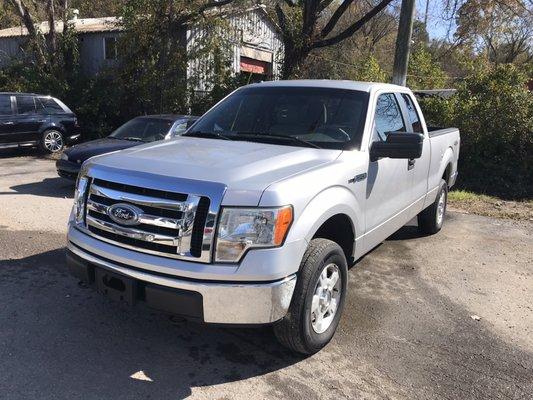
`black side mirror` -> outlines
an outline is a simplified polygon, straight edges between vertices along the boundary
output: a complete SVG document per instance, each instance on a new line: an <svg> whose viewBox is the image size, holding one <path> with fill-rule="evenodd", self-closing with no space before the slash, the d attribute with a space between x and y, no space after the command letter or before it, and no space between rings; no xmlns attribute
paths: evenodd
<svg viewBox="0 0 533 400"><path fill-rule="evenodd" d="M370 151L370 160L375 161L380 158L409 159L413 159L420 158L422 153L424 136L422 134L410 133L388 132L386 141L379 141L372 144Z"/></svg>

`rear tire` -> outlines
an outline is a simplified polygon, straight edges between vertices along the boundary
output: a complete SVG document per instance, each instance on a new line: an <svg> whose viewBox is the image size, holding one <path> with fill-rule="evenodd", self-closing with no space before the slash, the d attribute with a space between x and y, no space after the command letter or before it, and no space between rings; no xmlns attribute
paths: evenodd
<svg viewBox="0 0 533 400"><path fill-rule="evenodd" d="M345 302L348 274L347 264L345 254L338 244L330 240L320 238L312 240L303 258L295 289L287 315L274 326L274 332L279 342L284 346L296 352L307 355L314 354L327 345L334 335L340 319Z"/></svg>
<svg viewBox="0 0 533 400"><path fill-rule="evenodd" d="M434 234L441 230L444 220L446 211L448 192L448 186L445 180L442 179L440 183L436 198L433 204L418 214L418 226L420 231L427 234Z"/></svg>
<svg viewBox="0 0 533 400"><path fill-rule="evenodd" d="M39 146L40 150L46 153L52 154L53 153L57 153L61 152L64 148L64 138L62 132L54 129L50 129L43 132Z"/></svg>

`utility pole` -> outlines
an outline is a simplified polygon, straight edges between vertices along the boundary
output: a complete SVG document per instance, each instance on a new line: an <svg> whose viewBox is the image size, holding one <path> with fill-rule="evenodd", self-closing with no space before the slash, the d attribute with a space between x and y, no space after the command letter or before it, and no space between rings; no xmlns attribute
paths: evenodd
<svg viewBox="0 0 533 400"><path fill-rule="evenodd" d="M426 4L424 18L424 24L426 31L427 29L428 16L429 10L429 1L431 0L426 0Z"/></svg>
<svg viewBox="0 0 533 400"><path fill-rule="evenodd" d="M398 35L396 42L395 55L393 71L393 83L398 85L405 86L406 84L409 55L411 44L412 31L415 9L415 0L402 0L399 23Z"/></svg>

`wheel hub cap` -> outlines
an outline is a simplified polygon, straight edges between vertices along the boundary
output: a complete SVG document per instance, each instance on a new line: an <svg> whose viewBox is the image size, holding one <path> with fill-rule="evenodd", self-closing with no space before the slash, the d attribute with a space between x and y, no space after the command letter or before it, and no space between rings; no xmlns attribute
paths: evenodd
<svg viewBox="0 0 533 400"><path fill-rule="evenodd" d="M54 131L50 132L45 136L44 143L45 148L50 151L53 152L59 151L62 147L62 138L60 134L57 132Z"/></svg>
<svg viewBox="0 0 533 400"><path fill-rule="evenodd" d="M446 195L444 191L440 195L437 207L437 224L439 225L442 223L444 215L445 209L446 199Z"/></svg>
<svg viewBox="0 0 533 400"><path fill-rule="evenodd" d="M311 323L313 330L317 333L323 333L329 328L336 314L341 294L341 279L339 267L335 264L327 264L323 269L318 279L312 300L311 311Z"/></svg>

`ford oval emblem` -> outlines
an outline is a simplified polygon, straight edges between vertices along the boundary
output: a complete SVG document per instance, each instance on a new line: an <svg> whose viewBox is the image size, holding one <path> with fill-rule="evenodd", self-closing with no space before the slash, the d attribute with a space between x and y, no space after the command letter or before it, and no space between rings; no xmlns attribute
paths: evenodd
<svg viewBox="0 0 533 400"><path fill-rule="evenodd" d="M107 215L115 222L122 225L135 225L139 224L139 218L143 211L134 206L128 204L122 203L118 203L109 207L107 211Z"/></svg>

